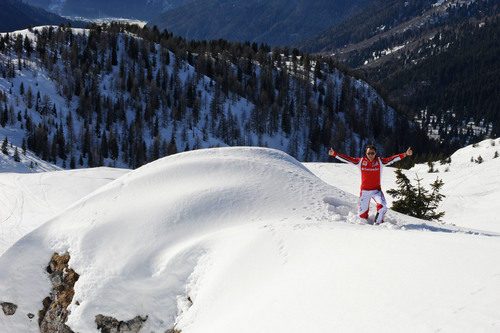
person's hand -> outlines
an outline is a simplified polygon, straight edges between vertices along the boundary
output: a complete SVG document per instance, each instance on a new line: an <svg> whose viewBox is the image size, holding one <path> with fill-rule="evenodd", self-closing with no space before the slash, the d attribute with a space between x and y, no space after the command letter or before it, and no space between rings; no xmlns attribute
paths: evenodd
<svg viewBox="0 0 500 333"><path fill-rule="evenodd" d="M409 147L405 153L404 152L405 156L411 156L413 153L411 147Z"/></svg>
<svg viewBox="0 0 500 333"><path fill-rule="evenodd" d="M334 152L333 148L330 148L329 152L327 153L331 156L334 156L335 154L335 150Z"/></svg>

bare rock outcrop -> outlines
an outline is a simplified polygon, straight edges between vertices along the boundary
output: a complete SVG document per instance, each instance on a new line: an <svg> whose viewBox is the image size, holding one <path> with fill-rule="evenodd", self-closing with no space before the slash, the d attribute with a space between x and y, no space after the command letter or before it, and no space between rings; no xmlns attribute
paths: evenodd
<svg viewBox="0 0 500 333"><path fill-rule="evenodd" d="M65 323L69 314L68 307L71 303L74 295L74 286L79 276L74 270L69 268L68 264L70 257L68 253L61 255L54 253L46 269L49 274L50 281L52 282L52 290L49 296L42 301L43 307L39 312L39 317L38 321L41 333L51 332L68 333L74 333Z"/></svg>
<svg viewBox="0 0 500 333"><path fill-rule="evenodd" d="M126 321L120 321L112 317L99 314L96 316L95 321L97 325L97 329L100 329L102 333L138 333L142 327L143 323L147 320L148 316L144 317L138 316L130 320Z"/></svg>
<svg viewBox="0 0 500 333"><path fill-rule="evenodd" d="M17 305L9 302L1 302L0 304L5 315L9 316L14 315L17 309Z"/></svg>

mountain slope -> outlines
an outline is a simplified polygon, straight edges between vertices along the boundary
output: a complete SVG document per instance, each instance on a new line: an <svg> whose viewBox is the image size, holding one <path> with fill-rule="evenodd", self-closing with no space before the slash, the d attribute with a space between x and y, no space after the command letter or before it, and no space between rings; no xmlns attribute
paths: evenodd
<svg viewBox="0 0 500 333"><path fill-rule="evenodd" d="M27 28L28 26L45 25L56 25L69 22L68 20L55 14L46 11L42 9L25 4L17 0L0 0L0 32L7 32Z"/></svg>
<svg viewBox="0 0 500 333"><path fill-rule="evenodd" d="M500 86L498 78L500 74L500 64L498 57L500 50L500 22L497 18L468 22L460 25L442 29L425 42L420 43L418 50L408 51L402 56L379 65L368 66L365 70L369 76L379 80L380 84L397 100L413 110L424 111L415 113L422 125L432 135L438 136L441 140L448 141L456 140L463 144L466 138L476 141L484 136L500 136L500 116L498 112L498 106L500 102Z"/></svg>
<svg viewBox="0 0 500 333"><path fill-rule="evenodd" d="M135 168L160 157L191 149L230 145L266 146L286 151L296 158L309 161L327 160L328 145L343 146L352 153L360 151L367 142L378 142L381 150L394 151L409 145L424 149L434 148L410 120L386 103L377 91L364 82L342 71L329 59L277 49L272 52L267 46L216 41L195 43L154 29L112 24L108 26L94 26L89 30L45 27L22 31L0 38L0 84L1 125L25 133L15 145L21 146L23 138L28 148L44 159L60 166L74 167L111 165Z"/></svg>
<svg viewBox="0 0 500 333"><path fill-rule="evenodd" d="M11 131L0 128L0 137L5 138L1 141L2 147L6 137L7 138L11 138L7 140L6 152L0 152L0 173L28 173L43 172L61 170L61 168L43 160L37 156L32 152L28 150L24 151L22 147L14 144L10 141L22 142L16 139L22 137L23 134L15 131Z"/></svg>
<svg viewBox="0 0 500 333"><path fill-rule="evenodd" d="M173 8L183 3L186 0L109 0L105 1L93 0L23 0L24 2L41 7L49 11L55 12L60 15L93 18L113 17L118 18L122 17L147 20L168 9Z"/></svg>
<svg viewBox="0 0 500 333"><path fill-rule="evenodd" d="M73 331L96 332L96 316L100 314L126 321L139 315L147 320L140 327L146 331L161 332L174 327L184 332L246 332L355 331L371 330L377 332L398 331L411 326L420 331L440 329L450 331L465 329L492 332L498 327L498 308L490 305L500 301L499 286L500 269L496 263L500 244L498 237L472 233L457 228L426 223L392 212L387 217L388 224L378 227L359 225L352 213L356 210L356 197L324 183L291 157L276 150L249 148L220 148L184 153L162 159L135 170L95 192L22 239L0 257L0 292L3 301L16 303L19 307L13 316L0 316L0 328L9 331L35 332L39 330L36 319L30 320L26 313L37 313L52 286L45 268L54 252L70 254L69 267L79 274L69 306L71 312L66 323ZM384 309L385 318L372 309Z"/></svg>
<svg viewBox="0 0 500 333"><path fill-rule="evenodd" d="M423 13L430 11L437 11L432 5L437 1L431 0L401 1L400 0L374 0L373 2L347 18L342 22L333 25L316 36L297 43L301 48L313 52L333 52L350 44L358 43L387 32L396 27L404 26L413 19L421 17Z"/></svg>
<svg viewBox="0 0 500 333"><path fill-rule="evenodd" d="M498 19L499 9L498 2L489 0L403 1L375 1L364 9L320 35L298 44L305 50L327 53L361 72L369 81L374 82L387 91L388 97L413 114L431 136L445 142L456 141L459 146L482 139L485 135L498 136L500 132L500 118L496 112L499 92L496 78L499 70L498 56L499 48L498 38L499 30Z"/></svg>
<svg viewBox="0 0 500 333"><path fill-rule="evenodd" d="M362 0L350 1L342 0L328 1L324 0L311 2L300 0L287 1L283 0L267 1L254 0L250 1L220 0L189 0L182 5L170 10L151 20L148 25L157 26L189 39L195 39L199 40L224 38L233 41L243 41L262 42L274 45L287 45L316 34L351 14L373 0ZM190 16L186 21L186 14Z"/></svg>

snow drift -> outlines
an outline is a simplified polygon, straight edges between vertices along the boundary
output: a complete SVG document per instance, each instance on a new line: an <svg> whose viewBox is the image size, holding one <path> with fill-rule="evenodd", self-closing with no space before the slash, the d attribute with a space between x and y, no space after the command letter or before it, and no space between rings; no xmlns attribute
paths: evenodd
<svg viewBox="0 0 500 333"><path fill-rule="evenodd" d="M10 246L25 235L41 225L49 219L59 214L72 204L102 186L129 172L131 170L114 168L100 167L101 168L47 172L40 172L33 174L9 173L0 173L0 255L4 253ZM18 172L25 171L17 167ZM2 158L0 155L0 163Z"/></svg>
<svg viewBox="0 0 500 333"><path fill-rule="evenodd" d="M274 150L237 148L207 150L182 154L159 160L134 171L95 192L93 196L79 202L64 213L25 237L11 248L0 260L0 296L19 305L19 312L37 313L42 299L49 294L50 285L42 267L46 266L53 252L63 253L68 251L71 256L70 265L81 277L77 284L74 302L79 301L79 307L73 304L68 324L74 331L88 331L95 327L94 319L97 314L113 314L120 318L129 319L139 314L148 314L152 328L163 329L173 325L177 311L177 296L184 294L186 281L200 257L205 251L202 240L206 235L227 228L248 223L281 220L299 210L308 215L311 203L322 202L320 195L336 196L339 204L352 205L342 192L333 190L314 176L297 161L285 154Z"/></svg>
<svg viewBox="0 0 500 333"><path fill-rule="evenodd" d="M37 313L52 288L45 269L53 253L70 253L69 267L79 274L67 324L76 332L96 332L96 315L110 316L125 321L140 316L148 316L143 332L162 332L174 326L183 332L326 332L333 331L402 331L410 327L418 331L436 329L455 331L459 328L492 331L500 326L498 309L492 305L500 303L500 268L497 262L500 239L432 225L391 212L386 226L377 227L355 224L356 198L320 180L293 158L279 151L261 148L223 148L188 152L161 159L129 173L96 191L19 241L0 258L0 300L18 304L15 316L0 316L0 329L12 332L38 331L37 322L26 317L26 313Z"/></svg>

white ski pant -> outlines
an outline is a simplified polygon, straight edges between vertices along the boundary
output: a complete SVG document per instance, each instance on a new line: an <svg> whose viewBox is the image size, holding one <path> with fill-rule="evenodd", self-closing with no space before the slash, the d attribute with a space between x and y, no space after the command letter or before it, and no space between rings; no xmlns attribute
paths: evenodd
<svg viewBox="0 0 500 333"><path fill-rule="evenodd" d="M379 190L372 190L368 191L363 189L360 194L358 209L359 207L359 217L364 219L368 219L369 208L370 202L372 198L377 204L377 210L378 216L375 222L380 223L383 221L385 214L387 210L387 204L383 193Z"/></svg>

